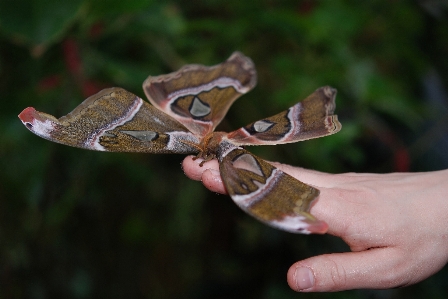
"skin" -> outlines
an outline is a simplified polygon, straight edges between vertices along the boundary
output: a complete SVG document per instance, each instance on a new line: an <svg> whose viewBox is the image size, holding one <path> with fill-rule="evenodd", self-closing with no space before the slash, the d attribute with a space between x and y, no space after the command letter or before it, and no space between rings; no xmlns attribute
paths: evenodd
<svg viewBox="0 0 448 299"><path fill-rule="evenodd" d="M350 247L351 252L328 254L313 257L299 261L292 265L287 274L288 285L295 291L308 292L323 292L365 288L382 289L411 285L423 280L440 270L448 261L448 177L448 170L420 173L360 174L356 173L336 174L324 173L272 162L273 165L303 182L318 188L320 192L318 199L311 209L313 215L329 224L329 234L342 238ZM182 162L183 169L189 178L200 181L211 191L227 194L219 173L218 161L214 160L204 163L203 167L198 167L202 159L193 160L191 155Z"/></svg>

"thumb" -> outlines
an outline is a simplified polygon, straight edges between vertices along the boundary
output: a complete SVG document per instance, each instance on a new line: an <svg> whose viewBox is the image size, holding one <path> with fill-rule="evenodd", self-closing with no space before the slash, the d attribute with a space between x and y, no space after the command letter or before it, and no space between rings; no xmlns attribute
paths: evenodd
<svg viewBox="0 0 448 299"><path fill-rule="evenodd" d="M324 292L366 288L377 289L381 289L394 287L406 284L406 275L399 275L404 274L403 264L396 251L393 248L385 247L383 248L376 248L359 252L353 252L329 254L314 257L298 262L291 266L287 274L287 280L289 285L293 290L303 292Z"/></svg>

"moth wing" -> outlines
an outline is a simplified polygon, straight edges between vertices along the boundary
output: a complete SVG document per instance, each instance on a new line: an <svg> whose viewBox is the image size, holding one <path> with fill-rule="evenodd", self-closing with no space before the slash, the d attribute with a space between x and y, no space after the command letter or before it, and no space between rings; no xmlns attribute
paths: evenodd
<svg viewBox="0 0 448 299"><path fill-rule="evenodd" d="M294 142L331 135L337 132L341 129L341 125L336 115L334 115L335 106L335 99L337 91L329 86L325 86L318 89L304 100L284 111L273 116L257 121L228 134L227 137L233 143L239 145L258 145L262 144L271 145Z"/></svg>
<svg viewBox="0 0 448 299"><path fill-rule="evenodd" d="M317 219L309 213L311 204L319 194L318 190L301 182L247 151L224 142L220 148L218 157L220 162L220 173L227 191L235 203L246 212L261 221L273 227L294 233L325 233L329 227L326 223Z"/></svg>
<svg viewBox="0 0 448 299"><path fill-rule="evenodd" d="M149 100L153 105L179 121L193 133L200 136L204 136L213 131L225 115L231 105L238 97L252 89L256 83L256 73L254 65L251 59L236 51L224 63L209 67L201 65L188 65L175 72L165 75L147 78L143 84L144 91Z"/></svg>
<svg viewBox="0 0 448 299"><path fill-rule="evenodd" d="M199 144L199 139L180 123L135 95L121 88L109 88L103 90L87 99L67 115L58 119L45 113L39 112L31 107L27 108L20 113L19 117L23 123L30 131L43 138L59 143L71 146L94 150L128 152L167 153L198 153L197 149L190 144Z"/></svg>

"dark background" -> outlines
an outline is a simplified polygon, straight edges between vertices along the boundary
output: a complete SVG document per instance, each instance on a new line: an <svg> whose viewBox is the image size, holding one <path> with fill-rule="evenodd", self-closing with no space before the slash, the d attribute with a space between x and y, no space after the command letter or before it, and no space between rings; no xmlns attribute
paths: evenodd
<svg viewBox="0 0 448 299"><path fill-rule="evenodd" d="M231 130L288 108L321 86L330 85L338 89L337 111L344 128L337 135L290 145L257 147L249 150L264 158L332 173L353 172L428 171L448 168L447 102L448 70L448 1L295 1L252 1L230 0L199 1L119 0L1 0L0 8L0 298L403 298L446 298L448 291L448 272L446 268L427 280L411 287L383 291L359 290L328 294L296 294L286 285L286 273L292 262L319 254L347 251L347 246L336 237L294 235L270 228L245 215L228 197L211 193L200 184L185 177L180 166L183 156L105 153L88 151L55 144L32 135L16 117L28 105L58 117L68 113L86 98L104 87L120 86L144 98L141 84L147 76L168 73L188 63L212 65L222 62L236 49L255 60L259 78L257 87L233 105L219 129Z"/></svg>

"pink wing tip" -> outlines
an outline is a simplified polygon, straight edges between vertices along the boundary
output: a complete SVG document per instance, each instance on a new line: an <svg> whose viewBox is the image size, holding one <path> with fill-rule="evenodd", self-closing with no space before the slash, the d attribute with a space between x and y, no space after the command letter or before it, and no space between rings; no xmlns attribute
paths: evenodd
<svg viewBox="0 0 448 299"><path fill-rule="evenodd" d="M33 121L36 117L37 112L33 107L29 107L25 109L24 109L18 116L20 120L24 123L32 123Z"/></svg>

